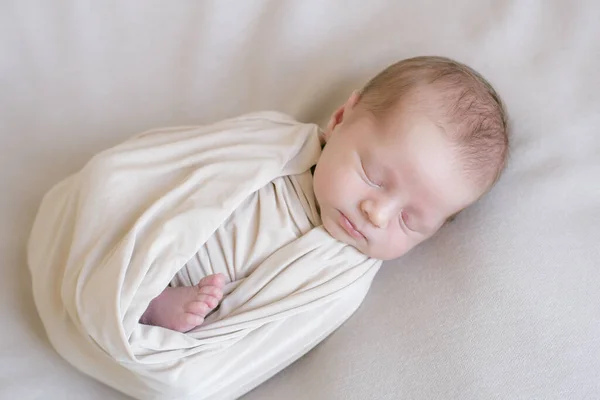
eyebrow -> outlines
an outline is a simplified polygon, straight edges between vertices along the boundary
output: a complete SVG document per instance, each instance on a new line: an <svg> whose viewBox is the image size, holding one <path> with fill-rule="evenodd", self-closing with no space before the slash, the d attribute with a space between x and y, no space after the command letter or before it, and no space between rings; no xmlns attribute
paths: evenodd
<svg viewBox="0 0 600 400"><path fill-rule="evenodd" d="M456 218L463 210L462 209L456 212L446 219L445 223L449 223L454 221Z"/></svg>

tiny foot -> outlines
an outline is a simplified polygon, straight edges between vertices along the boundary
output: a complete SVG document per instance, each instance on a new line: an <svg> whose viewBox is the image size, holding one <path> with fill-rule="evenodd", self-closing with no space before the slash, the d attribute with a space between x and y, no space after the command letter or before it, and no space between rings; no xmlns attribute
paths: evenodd
<svg viewBox="0 0 600 400"><path fill-rule="evenodd" d="M216 307L220 302L223 296L222 288L225 282L225 278L223 274L214 274L204 277L196 286L186 287L168 287L158 296L152 300L140 320L141 324L160 326L169 329L181 332L186 332L202 324L206 315Z"/></svg>

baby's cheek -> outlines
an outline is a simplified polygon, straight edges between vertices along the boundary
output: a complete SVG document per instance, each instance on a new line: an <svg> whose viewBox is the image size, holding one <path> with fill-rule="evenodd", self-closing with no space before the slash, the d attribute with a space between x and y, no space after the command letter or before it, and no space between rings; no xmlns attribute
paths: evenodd
<svg viewBox="0 0 600 400"><path fill-rule="evenodd" d="M395 232L395 234L391 234L387 235L388 242L387 240L385 251L386 255L386 259L394 259L402 256L410 250L410 244L406 235L404 232Z"/></svg>

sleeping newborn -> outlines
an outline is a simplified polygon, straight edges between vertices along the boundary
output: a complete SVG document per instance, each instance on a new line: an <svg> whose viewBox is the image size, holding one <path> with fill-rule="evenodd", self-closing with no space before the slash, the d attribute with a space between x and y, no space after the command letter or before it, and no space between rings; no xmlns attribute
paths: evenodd
<svg viewBox="0 0 600 400"><path fill-rule="evenodd" d="M290 188L290 202L295 202L309 215L315 208L320 220L307 218L307 225L322 224L332 237L354 247L367 256L382 260L390 260L401 256L420 243L433 236L445 223L485 194L496 182L505 165L508 148L506 116L500 99L492 87L477 73L465 65L440 57L419 57L401 61L390 66L370 80L361 91L353 93L344 104L334 112L321 136L323 149L315 168L300 179L278 178L280 182L260 190L276 191L279 184ZM187 287L177 279L152 301L139 321L144 324L160 326L177 331L186 332L202 324L209 313L217 307L222 299L226 277L221 274L206 274L200 281L187 280ZM210 270L211 252L232 252L218 245L223 240L235 240L218 236L245 234L233 228L223 232L217 231L196 257L181 270L187 277L192 267ZM263 236L275 247L290 242L304 233L300 225L277 233L280 227L275 224ZM293 185L308 184L312 198L307 199L293 190ZM254 260L242 260L249 265L248 270L269 255L256 252ZM247 201L252 205L249 210L259 210L260 191ZM235 224L236 218L253 218L234 214L227 223ZM231 259L236 255L220 253L219 257Z"/></svg>

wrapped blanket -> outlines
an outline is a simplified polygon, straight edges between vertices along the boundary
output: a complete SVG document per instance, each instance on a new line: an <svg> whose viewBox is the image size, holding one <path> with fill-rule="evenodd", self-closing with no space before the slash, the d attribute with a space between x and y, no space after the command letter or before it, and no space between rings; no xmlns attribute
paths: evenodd
<svg viewBox="0 0 600 400"><path fill-rule="evenodd" d="M83 372L131 396L142 399L182 399L235 398L248 391L299 358L337 328L359 307L381 263L330 237L320 224L312 193L310 170L321 154L317 128L276 112L251 114L200 127L171 128L148 131L94 157L82 170L53 187L42 201L28 245L28 260L32 277L35 302L52 345L68 361ZM204 275L222 271L229 279L226 295L218 310L201 326L186 334L138 323L149 302L169 284L192 284ZM236 256L212 260L202 268L193 262L199 252L235 214L249 207L267 207L271 213L261 212L260 224L248 219L244 233L235 236L235 240L220 243ZM261 226L268 226L270 217L284 224L287 217L293 237L259 242Z"/></svg>

